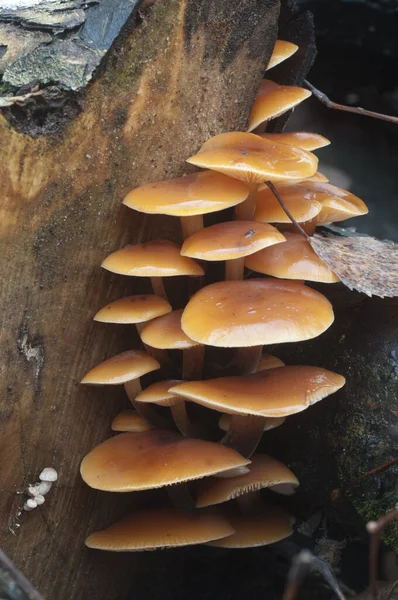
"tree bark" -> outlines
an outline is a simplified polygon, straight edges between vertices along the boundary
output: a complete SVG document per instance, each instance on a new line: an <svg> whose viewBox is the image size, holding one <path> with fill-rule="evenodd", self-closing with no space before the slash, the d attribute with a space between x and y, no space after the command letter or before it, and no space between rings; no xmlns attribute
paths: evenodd
<svg viewBox="0 0 398 600"><path fill-rule="evenodd" d="M109 53L98 77L75 102L84 108L65 123L65 112L52 115L52 135L42 135L40 118L34 123L19 109L7 109L0 117L1 236L2 278L1 301L2 311L0 359L4 386L0 407L0 530L3 549L46 598L56 600L90 598L111 600L124 597L145 558L104 554L84 548L86 534L110 523L143 496L98 493L83 485L79 475L79 463L86 452L110 433L111 419L128 403L121 389L79 387L78 382L90 367L137 344L131 329L92 322L93 315L105 303L129 293L144 292L146 283L103 272L99 266L106 255L124 245L154 238L180 239L177 218L149 218L120 206L125 193L139 184L181 175L188 170L184 161L209 137L224 131L244 129L250 108L276 38L279 0L182 0L153 0L142 3L139 15L133 14ZM41 507L17 517L25 499L19 493L36 480L44 467L55 467L60 476Z"/></svg>

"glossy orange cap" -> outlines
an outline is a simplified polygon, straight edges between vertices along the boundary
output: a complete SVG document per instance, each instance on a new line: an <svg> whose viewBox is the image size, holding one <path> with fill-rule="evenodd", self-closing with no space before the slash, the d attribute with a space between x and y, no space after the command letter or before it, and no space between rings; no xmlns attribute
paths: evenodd
<svg viewBox="0 0 398 600"><path fill-rule="evenodd" d="M250 462L232 449L215 443L196 439L185 438L175 432L153 429L153 430L138 434L122 433L107 440L95 448L83 459L80 470L83 479L90 487L104 491L125 492L158 488L180 482L193 480L249 464Z"/></svg>
<svg viewBox="0 0 398 600"><path fill-rule="evenodd" d="M267 67L267 71L289 58L298 50L298 46L295 44L287 41L281 40L277 40L274 47L270 60Z"/></svg>
<svg viewBox="0 0 398 600"><path fill-rule="evenodd" d="M318 336L330 326L334 319L332 307L330 303L322 294L298 282L267 279L251 279L243 281L225 281L212 284L201 289L189 301L182 315L181 323L183 331L192 339L203 344L221 347L244 347L306 340Z"/></svg>
<svg viewBox="0 0 398 600"><path fill-rule="evenodd" d="M271 544L290 536L293 532L292 528L293 518L278 507L274 507L264 506L264 514L250 516L242 515L225 511L225 515L236 532L229 537L207 544L213 546L227 548L242 548L257 547Z"/></svg>
<svg viewBox="0 0 398 600"><path fill-rule="evenodd" d="M252 462L249 466L249 471L242 475L231 478L217 479L210 478L199 483L196 496L198 500L196 504L198 508L223 503L231 500L245 494L267 488L273 489L277 492L281 491L286 494L293 493L295 488L299 485L298 479L289 468L279 461L267 455L260 454L256 454L251 457Z"/></svg>
<svg viewBox="0 0 398 600"><path fill-rule="evenodd" d="M258 184L270 180L274 181L289 180L301 180L314 175L317 170L318 160L316 156L304 150L283 144L272 142L254 134L241 132L232 132L218 135L204 143L199 152L186 161L200 167L214 170L249 183Z"/></svg>
<svg viewBox="0 0 398 600"><path fill-rule="evenodd" d="M144 351L136 350L130 350L117 355L101 363L92 369L85 375L81 381L82 384L105 385L103 384L118 385L140 377L161 367L158 361Z"/></svg>
<svg viewBox="0 0 398 600"><path fill-rule="evenodd" d="M340 375L319 367L307 366L286 366L272 369L246 376L225 377L203 381L187 381L171 388L172 393L212 409L231 414L249 414L268 417L277 417L286 416L300 412L338 390L345 384L345 379Z"/></svg>
<svg viewBox="0 0 398 600"><path fill-rule="evenodd" d="M168 313L172 310L171 306L164 298L154 295L136 295L118 299L108 304L99 310L94 317L95 321L120 324L133 324L145 322L152 319Z"/></svg>
<svg viewBox="0 0 398 600"><path fill-rule="evenodd" d="M286 86L280 85L272 81L264 79L261 84L250 114L248 131L252 131L262 123L269 120L276 118L295 107L304 100L311 96L311 92L304 88L293 86Z"/></svg>
<svg viewBox="0 0 398 600"><path fill-rule="evenodd" d="M210 261L218 261L235 259L247 256L264 248L285 241L284 236L275 228L267 224L251 221L232 221L217 224L200 230L185 240L181 249L181 255L198 259Z"/></svg>
<svg viewBox="0 0 398 600"><path fill-rule="evenodd" d="M137 402L150 403L165 406L172 406L181 402L181 398L176 396L169 392L169 390L172 386L180 384L182 380L166 380L164 381L156 382L150 385L137 395L135 399Z"/></svg>
<svg viewBox="0 0 398 600"><path fill-rule="evenodd" d="M114 431L121 432L129 432L138 433L146 431L152 429L152 425L143 419L136 411L132 410L124 410L119 413L114 419L110 428Z"/></svg>
<svg viewBox="0 0 398 600"><path fill-rule="evenodd" d="M140 334L141 340L146 344L154 348L174 350L177 349L183 350L198 345L198 342L191 340L184 332L181 327L181 318L183 309L173 311L168 314L153 320L149 324L145 325Z"/></svg>
<svg viewBox="0 0 398 600"><path fill-rule="evenodd" d="M92 534L86 539L86 544L89 548L119 552L126 552L162 549L206 543L211 540L220 539L232 534L234 530L225 517L214 512L208 513L197 513L190 515L166 508L161 509L141 510L125 517L104 530Z"/></svg>
<svg viewBox="0 0 398 600"><path fill-rule="evenodd" d="M283 201L295 220L300 223L308 221L312 219L318 215L322 209L322 203L311 196L308 197L303 194L292 195L290 188L292 183L284 185L276 185L277 190L281 196ZM280 204L275 196L267 186L257 191L256 196L256 204L254 218L257 221L267 223L291 223L290 219Z"/></svg>
<svg viewBox="0 0 398 600"><path fill-rule="evenodd" d="M180 217L207 214L234 206L245 200L249 192L247 186L241 182L214 171L204 171L173 179L141 186L131 191L125 198L123 202L126 206L141 212L151 214L165 214Z"/></svg>
<svg viewBox="0 0 398 600"><path fill-rule="evenodd" d="M180 255L180 247L176 244L172 242L164 240L158 240L126 247L111 254L103 261L102 267L112 272L124 275L135 276L159 277L178 276L183 275L200 276L204 274L202 267L189 258Z"/></svg>
<svg viewBox="0 0 398 600"><path fill-rule="evenodd" d="M302 234L285 232L286 241L277 248L273 247L267 248L247 257L245 261L245 266L253 271L279 278L312 281L327 283L334 283L340 280L319 257L314 251L310 244Z"/></svg>
<svg viewBox="0 0 398 600"><path fill-rule="evenodd" d="M297 132L269 133L265 133L259 134L262 138L277 142L282 143L306 150L311 151L330 145L330 141L325 137L319 134L311 132L303 132L299 131Z"/></svg>

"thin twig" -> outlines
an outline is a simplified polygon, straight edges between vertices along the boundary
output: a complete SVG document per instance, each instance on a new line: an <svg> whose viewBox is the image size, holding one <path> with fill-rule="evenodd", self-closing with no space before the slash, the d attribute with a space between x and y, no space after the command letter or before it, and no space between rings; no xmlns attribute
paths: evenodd
<svg viewBox="0 0 398 600"><path fill-rule="evenodd" d="M288 576L288 580L282 600L294 600L306 576L311 568L319 572L332 589L339 600L346 600L339 586L329 565L321 559L315 556L309 550L304 550L294 557Z"/></svg>
<svg viewBox="0 0 398 600"><path fill-rule="evenodd" d="M274 185L271 181L265 181L266 184L275 196L277 200L286 214L302 235L308 240L311 238L308 235L298 222L296 221L284 202L280 194Z"/></svg>
<svg viewBox="0 0 398 600"><path fill-rule="evenodd" d="M355 479L351 481L349 485L353 485L361 481L361 480L395 464L398 463L398 458L395 458L369 471Z"/></svg>
<svg viewBox="0 0 398 600"><path fill-rule="evenodd" d="M398 517L398 509L397 507L376 521L371 521L367 523L367 530L371 537L370 541L369 556L369 586L374 600L377 600L377 582L378 560L378 555L380 544L380 535L384 528L393 520Z"/></svg>
<svg viewBox="0 0 398 600"><path fill-rule="evenodd" d="M328 108L361 115L366 116L377 119L398 124L398 117L393 116L375 112L364 109L360 107L356 107L344 105L331 101L329 97L325 94L316 88L309 82L306 80L304 83L307 88L311 91L318 100Z"/></svg>
<svg viewBox="0 0 398 600"><path fill-rule="evenodd" d="M391 588L390 589L385 599L385 600L389 600L391 599L394 592L398 587L398 581L395 581Z"/></svg>

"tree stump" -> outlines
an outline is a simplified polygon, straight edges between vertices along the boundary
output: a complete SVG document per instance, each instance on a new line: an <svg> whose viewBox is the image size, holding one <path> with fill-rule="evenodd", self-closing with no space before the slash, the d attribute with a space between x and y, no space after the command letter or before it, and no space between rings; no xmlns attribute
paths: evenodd
<svg viewBox="0 0 398 600"><path fill-rule="evenodd" d="M51 96L32 103L26 111L18 107L6 109L0 117L1 238L2 274L1 304L2 310L0 361L4 386L0 408L0 499L0 529L3 549L46 598L60 600L86 598L111 600L124 597L145 558L94 553L83 546L86 535L118 518L136 499L129 494L109 494L92 491L80 481L79 464L85 453L108 435L111 419L128 402L120 390L80 388L78 382L89 368L116 353L135 346L132 330L95 323L91 319L100 306L125 294L146 291L141 282L103 272L99 264L108 253L129 244L155 238L179 239L178 220L165 217L148 219L120 205L125 193L137 185L187 173L185 161L209 137L224 131L244 129L254 97L277 36L279 0L183 0L146 0L128 21L104 61L94 81L80 94L65 94L61 111L51 103ZM27 484L35 482L43 467L56 467L60 477L41 507L18 518Z"/></svg>

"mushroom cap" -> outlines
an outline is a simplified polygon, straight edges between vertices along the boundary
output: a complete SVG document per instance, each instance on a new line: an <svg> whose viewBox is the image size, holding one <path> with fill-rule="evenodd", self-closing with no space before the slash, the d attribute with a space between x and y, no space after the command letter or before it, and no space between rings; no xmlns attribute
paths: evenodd
<svg viewBox="0 0 398 600"><path fill-rule="evenodd" d="M278 507L264 507L264 514L260 515L246 516L231 512L225 511L228 520L236 532L226 538L211 542L207 545L226 548L245 548L262 546L277 542L290 536L293 532L292 526L293 518Z"/></svg>
<svg viewBox="0 0 398 600"><path fill-rule="evenodd" d="M168 314L153 320L145 326L140 333L141 340L146 344L154 348L172 350L177 349L184 350L199 345L199 343L189 338L181 328L181 318L183 309L173 311Z"/></svg>
<svg viewBox="0 0 398 600"><path fill-rule="evenodd" d="M317 157L313 154L301 149L267 140L255 134L240 132L233 132L218 135L205 142L198 153L186 161L197 166L214 170L249 183L258 184L270 179L272 181L304 179L313 175L317 171L318 161Z"/></svg>
<svg viewBox="0 0 398 600"><path fill-rule="evenodd" d="M302 234L285 232L286 241L274 248L272 247L264 249L246 258L245 263L246 267L256 272L284 279L294 279L327 283L334 283L340 280L319 257L312 248L310 244Z"/></svg>
<svg viewBox="0 0 398 600"><path fill-rule="evenodd" d="M150 385L137 395L135 399L137 402L152 403L168 407L182 402L181 398L177 397L168 391L171 387L181 382L181 380L166 380L164 381L156 382Z"/></svg>
<svg viewBox="0 0 398 600"><path fill-rule="evenodd" d="M314 219L317 224L324 224L344 220L351 217L364 215L368 212L368 208L362 200L350 192L331 184L317 181L302 181L276 184L276 187L289 210L293 213L299 205L322 207L313 216L304 218L305 214L300 216L300 220L293 214L298 222ZM257 194L255 219L264 222L290 222L286 214L283 221L275 218L283 211L270 189L265 185ZM275 203L280 207L277 211Z"/></svg>
<svg viewBox="0 0 398 600"><path fill-rule="evenodd" d="M284 241L284 236L275 228L269 225L252 221L233 221L220 223L203 229L195 233L185 240L181 249L181 255L209 261L218 261L235 259L249 255L261 249Z"/></svg>
<svg viewBox="0 0 398 600"><path fill-rule="evenodd" d="M168 313L173 309L164 298L154 295L134 295L116 300L108 304L99 310L94 317L95 321L120 324L134 324L148 321L152 319Z"/></svg>
<svg viewBox="0 0 398 600"><path fill-rule="evenodd" d="M303 194L294 196L290 194L291 181L289 184L276 186L286 206L291 213L294 219L299 223L308 221L316 217L322 211L322 203L313 197L307 197ZM256 221L267 223L291 223L290 219L272 192L267 186L258 190L256 194L256 203L254 217Z"/></svg>
<svg viewBox="0 0 398 600"><path fill-rule="evenodd" d="M159 277L178 276L183 275L200 276L204 274L202 267L189 258L180 255L180 247L175 243L165 240L157 240L141 244L132 245L112 253L103 261L102 266L109 271L123 275L136 276Z"/></svg>
<svg viewBox="0 0 398 600"><path fill-rule="evenodd" d="M278 358L272 355L268 354L262 354L258 363L256 371L258 372L264 370L280 367L285 366L284 362Z"/></svg>
<svg viewBox="0 0 398 600"><path fill-rule="evenodd" d="M259 134L262 138L281 143L284 143L304 150L311 151L330 145L331 142L325 137L317 133L297 131L295 132L271 133L265 133Z"/></svg>
<svg viewBox="0 0 398 600"><path fill-rule="evenodd" d="M250 114L248 132L252 131L262 123L280 116L293 108L312 95L311 92L304 88L293 86L288 86L280 85L270 80L264 79L261 84Z"/></svg>
<svg viewBox="0 0 398 600"><path fill-rule="evenodd" d="M201 478L234 468L247 465L249 461L230 448L211 442L183 437L175 432L154 429L143 433L122 433L107 440L95 448L83 459L80 470L83 480L92 488L105 491L124 492L152 489Z"/></svg>
<svg viewBox="0 0 398 600"><path fill-rule="evenodd" d="M267 279L251 279L242 281L222 281L207 286L198 291L191 299L184 310L181 321L183 331L192 339L203 344L221 347L244 347L278 343L301 341L313 338L324 332L334 320L332 305L322 294L298 282Z"/></svg>
<svg viewBox="0 0 398 600"><path fill-rule="evenodd" d="M126 516L106 529L92 534L86 539L86 545L90 548L120 552L125 551L137 551L161 549L204 543L231 535L235 531L224 516L214 513L197 513L190 515L167 508L162 509L142 510Z"/></svg>
<svg viewBox="0 0 398 600"><path fill-rule="evenodd" d="M309 366L286 366L267 370L247 376L235 376L212 379L204 381L187 381L171 388L171 392L184 398L212 409L231 414L248 414L269 417L277 417L286 416L300 412L338 390L344 385L345 380L343 376L319 367Z"/></svg>
<svg viewBox="0 0 398 600"><path fill-rule="evenodd" d="M110 428L114 431L119 432L131 432L138 433L146 431L152 429L152 425L143 419L136 411L132 410L123 410L115 417Z"/></svg>
<svg viewBox="0 0 398 600"><path fill-rule="evenodd" d="M302 181L313 181L317 182L328 183L329 181L328 177L319 171L317 171L314 175Z"/></svg>
<svg viewBox="0 0 398 600"><path fill-rule="evenodd" d="M138 211L150 214L163 214L181 217L206 214L222 210L236 205L245 200L249 193L247 186L241 182L214 171L205 171L188 175L183 177L141 186L131 191L122 202L127 206Z"/></svg>
<svg viewBox="0 0 398 600"><path fill-rule="evenodd" d="M345 220L352 217L362 216L369 212L368 208L362 200L350 192L328 183L319 182L307 183L309 191L317 196L317 199L320 199L322 206L320 213L316 217L316 223L319 225ZM306 186L306 182L302 182L302 187Z"/></svg>
<svg viewBox="0 0 398 600"><path fill-rule="evenodd" d="M90 370L82 379L80 383L87 384L103 385L105 384L118 385L140 377L150 372L160 368L159 362L144 351L136 350L130 350L117 355L101 363Z"/></svg>
<svg viewBox="0 0 398 600"><path fill-rule="evenodd" d="M265 488L271 489L275 486L283 485L283 490L294 493L294 488L298 486L299 482L297 478L289 468L279 461L267 455L260 454L256 454L251 457L252 462L247 473L236 477L225 479L214 479L210 478L198 484L196 506L199 508L226 502L245 494Z"/></svg>
<svg viewBox="0 0 398 600"><path fill-rule="evenodd" d="M279 417L275 418L271 417L265 417L264 420L264 432L269 431L273 429L278 427L284 423L287 417ZM228 414L223 414L220 418L218 424L220 429L226 432L229 430L232 419L232 415ZM244 467L246 473L248 471L247 467Z"/></svg>
<svg viewBox="0 0 398 600"><path fill-rule="evenodd" d="M276 42L270 59L266 71L267 71L289 58L298 50L298 46L290 42L282 40L277 40Z"/></svg>

